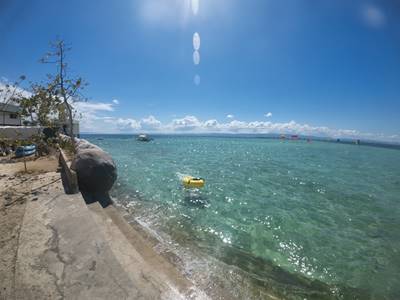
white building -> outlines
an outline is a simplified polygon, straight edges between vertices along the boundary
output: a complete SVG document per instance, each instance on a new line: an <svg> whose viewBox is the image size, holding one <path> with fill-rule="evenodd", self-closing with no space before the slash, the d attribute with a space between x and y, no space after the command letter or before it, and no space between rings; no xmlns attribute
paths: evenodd
<svg viewBox="0 0 400 300"><path fill-rule="evenodd" d="M8 104L0 103L0 138L5 138L13 140L16 139L26 139L31 137L32 135L36 135L41 133L44 127L43 126L39 126L21 118L20 114L21 108L17 105L9 103ZM61 118L53 123L53 126L58 127L59 132L69 135L70 133L70 128L69 118L65 117L61 117ZM79 122L74 120L73 123L73 132L74 136L79 137L80 135L79 126Z"/></svg>
<svg viewBox="0 0 400 300"><path fill-rule="evenodd" d="M21 117L19 113L21 109L20 108L19 106L12 104L8 104L0 103L0 126L18 126L22 125L22 122Z"/></svg>

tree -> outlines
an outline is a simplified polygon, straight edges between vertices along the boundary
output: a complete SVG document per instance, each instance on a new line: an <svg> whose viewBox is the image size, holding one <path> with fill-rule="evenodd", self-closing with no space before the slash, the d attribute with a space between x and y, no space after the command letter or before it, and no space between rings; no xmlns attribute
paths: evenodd
<svg viewBox="0 0 400 300"><path fill-rule="evenodd" d="M52 82L45 86L40 84L33 83L31 87L31 94L29 97L25 97L21 98L18 102L21 108L21 116L30 118L32 124L38 123L40 125L46 127L54 127L57 117L58 119L60 114L59 111L61 101L58 97L54 96L54 85Z"/></svg>
<svg viewBox="0 0 400 300"><path fill-rule="evenodd" d="M75 140L73 130L73 119L75 114L75 110L73 106L74 103L80 101L86 101L81 92L87 84L80 76L75 78L70 76L66 59L66 53L72 49L61 39L57 39L56 41L51 43L51 51L47 53L45 57L41 59L41 63L54 64L57 66L57 70L55 74L49 74L48 79L50 80L49 87L51 87L51 94L55 97L63 104L68 116L69 133L73 146L74 151L75 149Z"/></svg>
<svg viewBox="0 0 400 300"><path fill-rule="evenodd" d="M4 86L0 86L0 111L3 111L6 106L12 102L17 102L22 96L22 90L19 88L21 83L26 79L26 76L22 75L21 75L18 80L11 84L6 83ZM5 114L3 114L3 124L4 122Z"/></svg>

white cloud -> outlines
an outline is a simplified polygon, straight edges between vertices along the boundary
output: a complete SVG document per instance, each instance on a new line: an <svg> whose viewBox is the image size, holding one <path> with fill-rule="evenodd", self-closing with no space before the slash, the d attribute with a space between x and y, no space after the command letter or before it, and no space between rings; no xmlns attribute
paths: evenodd
<svg viewBox="0 0 400 300"><path fill-rule="evenodd" d="M158 120L153 116L151 115L146 118L143 118L140 122L141 129L146 130L157 130L161 128L162 124L159 120Z"/></svg>
<svg viewBox="0 0 400 300"><path fill-rule="evenodd" d="M75 108L81 113L89 112L104 111L114 111L113 103L90 102L89 102L76 102L74 105Z"/></svg>
<svg viewBox="0 0 400 300"><path fill-rule="evenodd" d="M81 121L81 132L116 133L122 132L129 133L138 133L142 131L148 132L173 133L222 133L263 134L293 134L331 138L345 138L354 139L358 138L383 141L400 142L400 134L389 135L368 133L350 129L335 129L324 126L314 126L307 124L301 124L294 121L276 123L268 121L251 121L249 122L237 120L221 123L214 119L203 121L192 115L188 115L181 118L174 118L171 122L163 124L155 116L151 115L138 121L133 118L124 118L114 117L107 115L101 115L101 113L109 113L113 111L106 105L99 105L104 103L90 103L94 105L85 107L92 109L83 113L83 117Z"/></svg>
<svg viewBox="0 0 400 300"><path fill-rule="evenodd" d="M220 123L214 119L203 121L192 115L174 119L168 124L161 124L157 129L159 132L168 133L226 133L260 134L295 134L309 136L314 136L330 138L349 138L353 139L360 138L377 140L396 141L400 142L400 138L399 135L394 135L388 136L381 134L364 133L356 130L346 129L334 129L323 126L313 126L306 124L301 124L294 121L278 123L259 121L253 121L249 122L234 120L224 123Z"/></svg>
<svg viewBox="0 0 400 300"><path fill-rule="evenodd" d="M220 126L217 120L213 119L209 120L208 120L204 122L204 127L207 128L213 129L214 128L219 128Z"/></svg>
<svg viewBox="0 0 400 300"><path fill-rule="evenodd" d="M79 120L80 124L81 131L86 132L115 132L119 131L117 126L116 119L107 114L111 113L115 111L115 102L94 102L77 102L73 104L74 108L76 109L76 113L75 117Z"/></svg>
<svg viewBox="0 0 400 300"><path fill-rule="evenodd" d="M362 7L362 13L364 20L368 26L375 28L380 28L384 26L386 22L386 17L384 13L381 9L376 6L370 4Z"/></svg>
<svg viewBox="0 0 400 300"><path fill-rule="evenodd" d="M202 126L202 123L194 116L186 116L183 118L177 119L173 119L169 127L174 130L177 131L181 131L194 130Z"/></svg>
<svg viewBox="0 0 400 300"><path fill-rule="evenodd" d="M116 124L117 128L121 131L127 131L129 132L140 129L141 127L139 122L133 119L128 118L126 119L122 118L118 118L117 120L116 118ZM109 121L114 122L114 120L111 120Z"/></svg>
<svg viewBox="0 0 400 300"><path fill-rule="evenodd" d="M400 143L400 134L387 135L380 133L368 133L350 129L334 129L323 126L313 126L306 124L301 124L294 121L279 123L275 123L268 121L254 121L248 122L237 120L230 120L229 122L219 123L216 119L212 119L204 121L199 120L196 116L190 115L180 118L175 118L169 123L164 124L158 120L155 116L151 115L138 121L133 118L123 118L110 115L111 113L115 113L115 105L119 104L118 99L113 99L110 103L102 102L78 102L74 104L80 116L80 126L82 132L115 133L123 132L136 133L142 131L170 133L188 132L195 133L245 133L268 134L294 134L336 138L357 138L384 141L396 142ZM25 96L30 96L29 92L23 89L17 90ZM234 119L233 114L229 114L225 117L229 119ZM272 113L268 112L264 117L271 117ZM0 89L5 87L4 83L0 82Z"/></svg>
<svg viewBox="0 0 400 300"><path fill-rule="evenodd" d="M272 115L272 114L273 113L269 112L264 115L264 116L268 118L273 116Z"/></svg>

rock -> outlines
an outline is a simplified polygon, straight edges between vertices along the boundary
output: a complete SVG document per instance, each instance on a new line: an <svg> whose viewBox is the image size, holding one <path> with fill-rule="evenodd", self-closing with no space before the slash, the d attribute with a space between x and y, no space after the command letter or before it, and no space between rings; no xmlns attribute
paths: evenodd
<svg viewBox="0 0 400 300"><path fill-rule="evenodd" d="M117 177L117 173L116 166L110 155L109 155L98 147L96 146L92 148L78 148L77 152L70 168L77 172L78 182L80 190L91 193L107 193L112 187Z"/></svg>
<svg viewBox="0 0 400 300"><path fill-rule="evenodd" d="M95 145L94 145L83 139L76 139L76 148L77 152L82 151L80 150L91 149L102 150L101 148Z"/></svg>

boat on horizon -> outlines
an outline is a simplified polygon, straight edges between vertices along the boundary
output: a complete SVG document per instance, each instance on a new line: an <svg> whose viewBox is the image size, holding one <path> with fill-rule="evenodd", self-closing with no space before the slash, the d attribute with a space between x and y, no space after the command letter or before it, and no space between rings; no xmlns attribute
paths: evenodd
<svg viewBox="0 0 400 300"><path fill-rule="evenodd" d="M143 134L139 134L137 138L138 141L147 142L151 141L153 139L148 136L149 135Z"/></svg>

